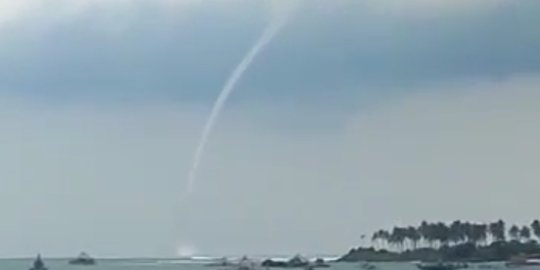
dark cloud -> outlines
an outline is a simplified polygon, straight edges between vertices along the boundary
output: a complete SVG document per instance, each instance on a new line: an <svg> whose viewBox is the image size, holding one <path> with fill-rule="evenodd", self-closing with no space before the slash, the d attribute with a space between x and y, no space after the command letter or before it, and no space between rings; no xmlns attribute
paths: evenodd
<svg viewBox="0 0 540 270"><path fill-rule="evenodd" d="M245 89L234 99L315 99L328 96L330 91L334 97L346 98L352 94L380 89L380 95L407 90L404 86L439 81L485 77L503 77L521 73L531 73L540 70L540 56L536 53L540 46L537 13L540 9L540 3L533 1L522 1L488 8L463 6L462 12L445 12L444 8L423 11L413 7L404 10L402 14L373 12L373 4L344 0L333 4L323 1L310 1L304 5L288 26L256 61L238 87ZM4 60L0 65L0 90L6 92L15 90L20 93L45 97L129 99L156 99L211 100L236 64L261 32L268 17L264 6L250 1L237 1L230 4L223 2L205 3L189 11L189 16L177 15L159 5L139 1L126 18L114 19L115 14L105 7L89 9L77 16L55 23L45 31L35 25L47 24L47 19L22 21L1 34L6 42L0 45L0 53ZM122 25L118 31L116 24Z"/></svg>

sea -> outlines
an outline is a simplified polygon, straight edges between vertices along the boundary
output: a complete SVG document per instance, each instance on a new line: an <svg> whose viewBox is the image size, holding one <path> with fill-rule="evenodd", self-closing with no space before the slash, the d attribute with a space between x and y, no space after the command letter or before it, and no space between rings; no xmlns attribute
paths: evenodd
<svg viewBox="0 0 540 270"><path fill-rule="evenodd" d="M105 259L99 260L97 264L92 266L86 266L72 265L68 264L68 259L45 259L44 260L48 270L131 270L129 269L138 270L228 270L234 268L220 267L215 267L207 266L206 263L195 261L172 259ZM33 259L0 259L0 270L29 270L33 262ZM378 270L416 270L415 266L410 263L381 263L376 265ZM324 268L331 270L362 270L360 263L333 263L330 268Z"/></svg>
<svg viewBox="0 0 540 270"><path fill-rule="evenodd" d="M97 264L92 266L86 266L68 265L68 259L45 259L44 260L48 270L139 270L228 270L233 268L219 267L211 267L202 262L198 261L171 259L105 259L99 260ZM29 270L34 259L0 259L0 270ZM373 263L376 267L375 270L417 270L416 266L412 263ZM332 263L330 267L324 269L335 270L363 270L360 263ZM504 265L493 265L493 269L505 269ZM476 266L471 266L470 269L483 269L482 267ZM540 270L540 267L535 268Z"/></svg>

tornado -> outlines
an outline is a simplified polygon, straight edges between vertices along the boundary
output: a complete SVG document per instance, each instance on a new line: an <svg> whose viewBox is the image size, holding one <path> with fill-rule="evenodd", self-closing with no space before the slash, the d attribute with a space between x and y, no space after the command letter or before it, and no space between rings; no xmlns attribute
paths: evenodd
<svg viewBox="0 0 540 270"><path fill-rule="evenodd" d="M186 189L187 194L191 194L193 191L199 167L203 157L208 140L216 121L221 113L229 97L234 90L238 82L243 76L257 56L265 47L280 31L294 11L300 5L300 0L288 0L287 2L277 1L269 1L270 6L274 19L269 23L255 43L235 68L226 81L222 89L213 106L209 116L203 129L194 154L191 168L188 175L188 179Z"/></svg>

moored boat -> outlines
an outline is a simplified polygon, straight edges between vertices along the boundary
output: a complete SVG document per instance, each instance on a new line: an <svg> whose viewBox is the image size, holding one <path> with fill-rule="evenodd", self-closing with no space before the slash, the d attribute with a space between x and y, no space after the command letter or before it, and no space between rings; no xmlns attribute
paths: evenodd
<svg viewBox="0 0 540 270"><path fill-rule="evenodd" d="M438 262L434 263L419 263L415 265L421 270L454 270L468 268L468 265L464 263L453 263L441 262Z"/></svg>
<svg viewBox="0 0 540 270"><path fill-rule="evenodd" d="M94 265L96 264L96 260L91 257L87 254L83 252L78 256L78 257L69 261L69 264L76 265Z"/></svg>
<svg viewBox="0 0 540 270"><path fill-rule="evenodd" d="M533 266L539 266L540 264L540 260L538 256L534 256L530 255L532 256L515 256L510 259L506 264L507 267L514 267Z"/></svg>
<svg viewBox="0 0 540 270"><path fill-rule="evenodd" d="M261 266L267 268L302 268L306 269L323 268L329 268L330 266L325 260L321 258L317 258L314 262L307 259L300 255L297 255L287 261L283 260L277 260L267 259L262 262Z"/></svg>
<svg viewBox="0 0 540 270"><path fill-rule="evenodd" d="M235 265L231 262L225 257L224 257L217 261L213 262L205 265L205 266L212 267L222 267L229 266L233 266Z"/></svg>
<svg viewBox="0 0 540 270"><path fill-rule="evenodd" d="M360 267L363 269L368 270L372 270L376 269L376 266L368 262L364 262Z"/></svg>
<svg viewBox="0 0 540 270"><path fill-rule="evenodd" d="M314 263L313 267L316 268L329 268L330 266L325 260L321 258L317 258Z"/></svg>
<svg viewBox="0 0 540 270"><path fill-rule="evenodd" d="M34 260L33 265L30 269L31 270L47 270L47 268L44 263L39 254L38 254L37 258Z"/></svg>
<svg viewBox="0 0 540 270"><path fill-rule="evenodd" d="M258 270L259 268L256 262L247 258L245 255L239 262L237 268L236 266L236 270Z"/></svg>

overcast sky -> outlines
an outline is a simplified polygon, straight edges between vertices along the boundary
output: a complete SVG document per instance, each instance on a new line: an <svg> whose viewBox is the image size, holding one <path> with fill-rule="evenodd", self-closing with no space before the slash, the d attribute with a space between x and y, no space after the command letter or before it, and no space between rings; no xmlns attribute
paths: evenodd
<svg viewBox="0 0 540 270"><path fill-rule="evenodd" d="M223 83L269 22L279 19L287 8L286 0L265 1L241 0L30 0L0 0L0 120L2 124L0 160L0 257L30 256L39 251L49 256L70 256L84 250L99 256L175 256L178 249L204 254L288 254L297 252L339 254L360 243L360 235L382 228L428 220L467 219L480 222L501 218L520 223L530 223L538 200L540 147L540 1L471 0L305 0L281 32L258 57L238 85L212 134L193 193L187 201L183 195L191 160L203 124Z"/></svg>

